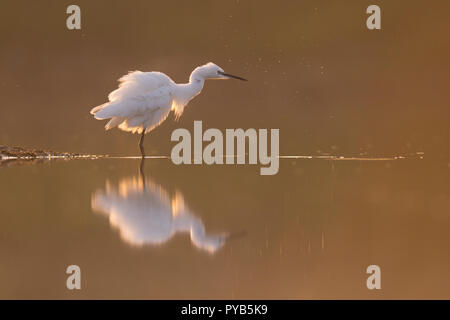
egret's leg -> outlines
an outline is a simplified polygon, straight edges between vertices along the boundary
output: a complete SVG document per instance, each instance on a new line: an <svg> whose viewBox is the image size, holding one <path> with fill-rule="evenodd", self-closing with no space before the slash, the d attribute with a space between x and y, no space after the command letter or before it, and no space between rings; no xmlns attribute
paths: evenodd
<svg viewBox="0 0 450 320"><path fill-rule="evenodd" d="M139 142L139 147L141 152L142 158L145 158L145 154L143 144L144 140L145 130L145 128L142 132Z"/></svg>
<svg viewBox="0 0 450 320"><path fill-rule="evenodd" d="M145 159L143 156L141 159L139 170L142 183L143 189L145 189L145 176L144 167Z"/></svg>

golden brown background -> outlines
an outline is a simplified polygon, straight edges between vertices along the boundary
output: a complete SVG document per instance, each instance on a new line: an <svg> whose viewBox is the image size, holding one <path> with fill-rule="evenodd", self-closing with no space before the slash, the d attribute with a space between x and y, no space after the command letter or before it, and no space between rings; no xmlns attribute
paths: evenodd
<svg viewBox="0 0 450 320"><path fill-rule="evenodd" d="M332 161L281 159L279 175L262 178L255 166L173 166L169 159L147 160L146 174L173 194L177 190L183 193L186 202L204 223L208 232L245 232L244 236L231 240L213 256L193 248L187 236L177 236L161 246L129 247L103 216L92 213L91 195L108 181L115 185L122 179L137 176L139 161L118 159L58 161L34 165L13 165L0 167L0 298L239 298L254 299L287 298L450 298L450 242L449 81L450 73L449 2L445 1L135 1L2 1L0 13L0 144L91 154L138 155L137 136L114 130L104 133L103 123L93 119L88 110L106 101L107 94L116 87L118 78L130 70L163 71L178 82L185 82L194 67L212 60L228 72L246 77L251 81L208 81L201 95L191 102L178 123L171 118L146 138L146 147L151 155L169 155L172 146L168 137L178 127L192 128L193 120L203 120L203 128L280 128L280 154L285 155L404 156L409 159L392 161ZM82 269L82 290L76 293L65 289L65 267L77 263ZM382 31L370 31L365 27L366 7L372 3L382 6ZM365 268L372 263L382 267L382 291L367 291ZM69 32L65 25L67 5L78 4L82 12L82 30ZM424 160L418 159L417 152L424 152Z"/></svg>
<svg viewBox="0 0 450 320"><path fill-rule="evenodd" d="M449 117L448 93L450 40L446 33L449 27L450 5L444 1L168 1L75 1L82 9L82 30L70 31L65 27L67 1L2 1L0 65L1 126L0 143L85 153L136 154L136 137L115 130L104 135L101 123L92 119L90 108L106 101L107 94L116 87L118 78L130 70L155 70L165 72L178 82L186 82L193 68L211 60L229 72L242 75L251 80L247 84L234 81L206 83L204 92L191 103L179 123L168 121L152 134L148 141L148 150L155 154L169 154L171 146L167 141L170 134L177 127L192 127L193 119L203 120L204 127L231 128L281 128L281 154L307 154L316 152L390 154L421 151L448 155ZM382 31L370 31L365 27L367 5L378 3L382 10Z"/></svg>

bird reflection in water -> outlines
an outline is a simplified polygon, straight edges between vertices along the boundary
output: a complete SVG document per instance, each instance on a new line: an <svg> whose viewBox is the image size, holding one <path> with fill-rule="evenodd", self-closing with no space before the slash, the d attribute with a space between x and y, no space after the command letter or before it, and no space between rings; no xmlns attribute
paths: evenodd
<svg viewBox="0 0 450 320"><path fill-rule="evenodd" d="M162 187L145 178L144 171L144 160L142 158L140 168L140 179L136 177L129 177L121 180L117 189L110 186L107 181L105 189L94 192L91 203L93 210L109 216L110 224L119 230L122 239L129 244L137 246L147 245L159 245L169 241L177 232L188 233L194 246L213 254L222 247L228 238L228 234L207 235L202 221L186 206L182 194L178 191L172 196Z"/></svg>

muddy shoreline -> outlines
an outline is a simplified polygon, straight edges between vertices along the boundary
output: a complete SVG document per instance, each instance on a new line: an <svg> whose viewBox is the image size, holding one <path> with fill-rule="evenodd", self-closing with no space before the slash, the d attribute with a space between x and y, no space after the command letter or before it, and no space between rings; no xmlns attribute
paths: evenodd
<svg viewBox="0 0 450 320"><path fill-rule="evenodd" d="M0 160L10 160L15 159L26 160L30 160L44 158L73 158L78 157L81 155L67 152L59 152L37 149L29 149L17 146L10 146L0 145Z"/></svg>

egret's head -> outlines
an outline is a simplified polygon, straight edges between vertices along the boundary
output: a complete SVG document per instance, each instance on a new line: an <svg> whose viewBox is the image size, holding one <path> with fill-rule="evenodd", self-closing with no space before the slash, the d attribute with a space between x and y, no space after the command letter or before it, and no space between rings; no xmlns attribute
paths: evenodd
<svg viewBox="0 0 450 320"><path fill-rule="evenodd" d="M202 80L211 79L231 79L231 78L240 80L247 81L246 79L240 77L225 73L224 70L215 64L211 62L196 68L192 73L191 75L191 79L198 79Z"/></svg>
<svg viewBox="0 0 450 320"><path fill-rule="evenodd" d="M192 239L194 243L197 247L207 251L212 254L213 254L224 246L227 240L227 235L213 235L211 236L206 236L200 239L192 238Z"/></svg>

